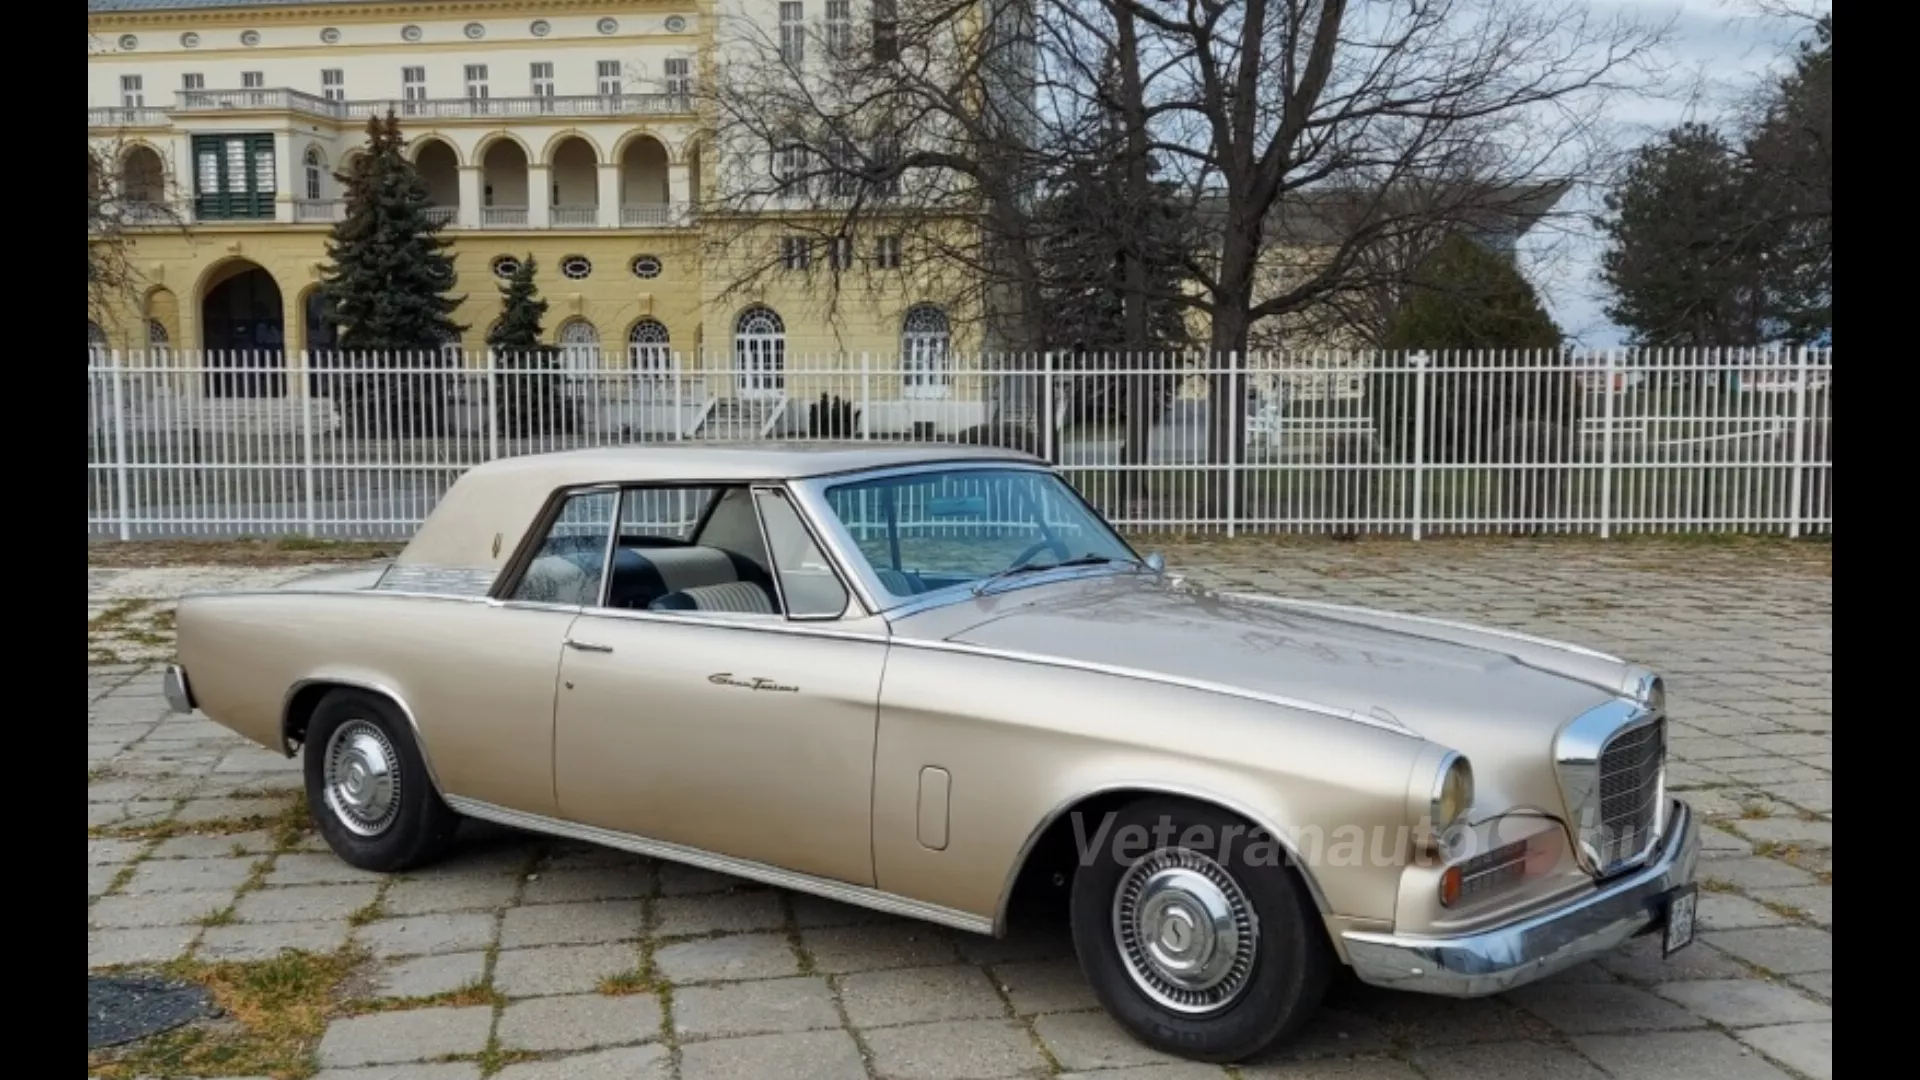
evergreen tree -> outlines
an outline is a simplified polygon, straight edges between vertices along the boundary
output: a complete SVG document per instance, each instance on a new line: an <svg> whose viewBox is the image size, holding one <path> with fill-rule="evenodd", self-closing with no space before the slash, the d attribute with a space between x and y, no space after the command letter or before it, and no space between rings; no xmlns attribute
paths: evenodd
<svg viewBox="0 0 1920 1080"><path fill-rule="evenodd" d="M369 118L366 151L355 158L348 172L337 176L346 190L346 214L333 228L326 246L330 261L322 270L323 294L340 328L341 347L356 352L437 352L445 341L457 339L464 329L450 317L465 298L446 295L455 280L454 259L447 251L451 243L439 235L442 223L431 219L428 188L406 155L397 119L391 110L383 117Z"/></svg>
<svg viewBox="0 0 1920 1080"><path fill-rule="evenodd" d="M557 348L542 342L544 317L550 305L538 295L536 283L537 262L530 254L521 260L508 281L501 286L502 315L486 335L497 373L496 410L501 431L510 437L528 438L573 431L574 412L571 402L563 392Z"/></svg>
<svg viewBox="0 0 1920 1080"><path fill-rule="evenodd" d="M1391 349L1460 350L1524 349L1559 349L1563 334L1541 304L1537 292L1511 262L1464 235L1449 237L1419 265L1409 296L1389 327L1384 345Z"/></svg>
<svg viewBox="0 0 1920 1080"><path fill-rule="evenodd" d="M358 418L362 431L392 435L428 435L453 412L437 400L448 384L419 369L439 364L444 344L457 340L464 329L450 315L465 299L446 294L455 281L454 263L439 223L429 216L430 198L425 184L407 157L396 116L392 112L368 119L366 152L356 157L348 171L335 177L345 186L346 214L333 228L327 243L329 261L322 271L321 297L329 319L338 325L339 345L349 366L363 370L335 389L333 396ZM371 368L403 369L387 373L367 372Z"/></svg>

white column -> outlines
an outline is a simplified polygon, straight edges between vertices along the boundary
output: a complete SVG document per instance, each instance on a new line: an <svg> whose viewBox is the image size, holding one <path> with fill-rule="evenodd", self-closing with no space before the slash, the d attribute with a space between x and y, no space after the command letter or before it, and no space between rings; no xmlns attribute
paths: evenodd
<svg viewBox="0 0 1920 1080"><path fill-rule="evenodd" d="M690 190L690 169L685 163L673 163L668 166L668 200L671 205L670 213L676 222L688 212L689 205L692 201L692 194Z"/></svg>
<svg viewBox="0 0 1920 1080"><path fill-rule="evenodd" d="M528 224L530 228L545 229L550 227L552 194L550 167L545 164L530 164L528 168Z"/></svg>
<svg viewBox="0 0 1920 1080"><path fill-rule="evenodd" d="M601 227L612 228L621 225L621 183L620 170L618 164L602 163L598 165L598 223Z"/></svg>
<svg viewBox="0 0 1920 1080"><path fill-rule="evenodd" d="M302 166L296 159L292 134L288 132L275 132L274 137L275 170L276 176L275 221L289 223L294 220L293 200L304 195L303 185L298 183Z"/></svg>
<svg viewBox="0 0 1920 1080"><path fill-rule="evenodd" d="M458 204L455 220L457 226L463 228L478 228L481 223L481 208L484 202L483 187L483 169L476 165L461 166L457 174L458 190Z"/></svg>

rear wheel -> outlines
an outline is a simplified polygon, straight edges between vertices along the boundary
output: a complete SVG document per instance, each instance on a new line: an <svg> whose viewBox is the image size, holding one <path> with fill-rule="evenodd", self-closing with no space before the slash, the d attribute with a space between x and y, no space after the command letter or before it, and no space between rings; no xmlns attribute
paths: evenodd
<svg viewBox="0 0 1920 1080"><path fill-rule="evenodd" d="M444 852L460 820L435 791L419 749L400 710L386 698L361 690L341 689L330 692L313 711L304 740L304 770L309 811L321 835L340 858L359 869L396 873L431 861Z"/></svg>
<svg viewBox="0 0 1920 1080"><path fill-rule="evenodd" d="M1281 860L1265 833L1218 809L1181 800L1151 798L1122 807L1105 833L1106 844L1077 869L1072 890L1072 931L1080 963L1105 1008L1138 1038L1159 1050L1208 1061L1239 1061L1262 1054L1293 1035L1318 1006L1335 962L1318 913L1299 876ZM1157 842L1129 847L1124 837L1142 831ZM1087 835L1097 835L1100 823L1088 823Z"/></svg>

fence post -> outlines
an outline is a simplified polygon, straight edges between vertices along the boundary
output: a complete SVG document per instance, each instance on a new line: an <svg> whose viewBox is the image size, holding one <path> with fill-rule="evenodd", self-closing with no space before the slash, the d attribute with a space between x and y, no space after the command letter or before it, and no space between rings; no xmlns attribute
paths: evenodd
<svg viewBox="0 0 1920 1080"><path fill-rule="evenodd" d="M860 367L861 403L859 425L861 440L869 440L871 436L871 360L870 353L862 351Z"/></svg>
<svg viewBox="0 0 1920 1080"><path fill-rule="evenodd" d="M681 360L681 355L676 349L669 353L671 383L673 388L672 394L671 419L674 441L678 442L684 440L685 419L683 415L683 383L684 377Z"/></svg>
<svg viewBox="0 0 1920 1080"><path fill-rule="evenodd" d="M1794 399L1794 414L1792 428L1791 469L1789 485L1790 510L1789 538L1799 538L1803 525L1803 477L1805 458L1808 371L1806 361L1806 348L1802 346L1795 349L1793 393Z"/></svg>
<svg viewBox="0 0 1920 1080"><path fill-rule="evenodd" d="M1225 498L1226 532L1229 539L1235 537L1237 532L1237 502L1239 491L1239 445L1246 432L1246 419L1240 381L1239 359L1237 352L1230 352L1227 357L1228 365L1228 392L1226 406L1230 423L1227 449Z"/></svg>
<svg viewBox="0 0 1920 1080"><path fill-rule="evenodd" d="M1616 357L1615 350L1609 348L1604 352L1603 377L1603 395L1602 450L1600 480L1600 510L1599 531L1601 539L1608 539L1611 534L1611 505L1614 437Z"/></svg>
<svg viewBox="0 0 1920 1080"><path fill-rule="evenodd" d="M130 480L126 436L124 374L121 351L113 350L108 354L111 366L110 395L113 412L113 452L118 530L118 538L123 541L131 540Z"/></svg>
<svg viewBox="0 0 1920 1080"><path fill-rule="evenodd" d="M1424 480L1426 418L1425 411L1427 368L1430 358L1427 352L1419 351L1408 355L1408 363L1414 372L1414 403L1412 481L1411 538L1417 541L1423 538Z"/></svg>
<svg viewBox="0 0 1920 1080"><path fill-rule="evenodd" d="M300 394L301 408L303 481L305 536L312 537L317 535L313 401L310 380L310 357L307 349L300 352L301 362L297 377L301 379Z"/></svg>
<svg viewBox="0 0 1920 1080"><path fill-rule="evenodd" d="M1055 415L1054 378L1054 356L1050 351L1043 354L1041 397L1041 416L1036 418L1041 425L1041 456L1049 462L1054 462Z"/></svg>
<svg viewBox="0 0 1920 1080"><path fill-rule="evenodd" d="M498 372L496 351L490 346L487 351L485 373L485 428L487 440L486 460L490 461L499 458L498 401L497 376Z"/></svg>

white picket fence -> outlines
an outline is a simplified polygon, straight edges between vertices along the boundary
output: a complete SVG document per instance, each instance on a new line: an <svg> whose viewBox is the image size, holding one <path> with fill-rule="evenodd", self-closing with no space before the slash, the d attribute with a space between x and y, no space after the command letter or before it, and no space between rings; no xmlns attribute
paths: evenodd
<svg viewBox="0 0 1920 1080"><path fill-rule="evenodd" d="M1129 532L1397 534L1715 532L1824 534L1832 532L1832 350L1616 350L1585 353L1260 353L1245 357L1113 356L794 355L760 341L737 357L569 355L563 368L528 370L506 357L450 351L406 356L91 350L88 361L88 531L90 537L305 535L338 539L409 536L462 471L498 457L591 446L782 439L985 443L1027 450L1051 460L1110 519Z"/></svg>

